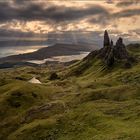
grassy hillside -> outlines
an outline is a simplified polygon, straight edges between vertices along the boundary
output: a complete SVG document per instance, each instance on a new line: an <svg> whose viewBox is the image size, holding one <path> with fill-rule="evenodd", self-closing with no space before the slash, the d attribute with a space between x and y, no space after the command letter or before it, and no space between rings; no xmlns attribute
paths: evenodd
<svg viewBox="0 0 140 140"><path fill-rule="evenodd" d="M97 58L91 59L89 61L85 60L76 63L62 70L55 70L60 78L61 79L53 80L49 80L52 70L45 68L37 68L27 67L12 69L0 70L0 122L0 139L5 140L133 140L140 140L140 65L139 61L140 55L140 47L134 47L128 46L129 52L135 56L137 60L130 68L125 68L123 62L117 62L112 68L107 68L101 60ZM41 84L32 84L27 81L35 76L43 83Z"/></svg>

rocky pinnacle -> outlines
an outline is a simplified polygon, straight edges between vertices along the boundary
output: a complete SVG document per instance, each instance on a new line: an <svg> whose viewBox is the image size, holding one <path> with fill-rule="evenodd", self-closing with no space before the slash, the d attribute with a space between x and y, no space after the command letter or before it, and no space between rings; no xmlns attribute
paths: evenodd
<svg viewBox="0 0 140 140"><path fill-rule="evenodd" d="M100 51L99 55L105 62L108 66L109 66L113 65L116 60L128 59L128 55L129 56L125 46L123 42L123 40L120 36L116 43L114 46L112 39L111 42L107 31L108 30L105 30L104 35L104 45L102 49Z"/></svg>
<svg viewBox="0 0 140 140"><path fill-rule="evenodd" d="M107 30L105 30L104 35L104 47L109 46L110 45L110 41L109 36Z"/></svg>
<svg viewBox="0 0 140 140"><path fill-rule="evenodd" d="M110 40L107 30L105 30L104 35L104 44L103 48L102 48L99 50L91 52L85 59L91 60L90 59L93 57L97 57L102 59L108 67L112 66L115 62L121 62L121 60L123 60L122 62L126 62L130 64L131 63L130 61L130 57L132 61L132 58L128 52L124 43L123 44L123 40L120 36L118 39L115 45L112 40Z"/></svg>

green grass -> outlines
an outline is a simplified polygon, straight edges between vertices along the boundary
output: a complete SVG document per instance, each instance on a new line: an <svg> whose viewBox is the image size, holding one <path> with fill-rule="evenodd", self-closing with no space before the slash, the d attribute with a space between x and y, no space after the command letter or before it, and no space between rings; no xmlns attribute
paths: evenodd
<svg viewBox="0 0 140 140"><path fill-rule="evenodd" d="M88 63L85 61L81 61L67 68L64 68L62 71L58 70L57 72L60 77L60 79L52 81L48 80L51 71L47 68L39 68L35 69L30 67L16 68L17 69L0 70L0 122L0 139L5 140L133 140L139 140L140 138L140 86L140 65L139 61L133 64L132 68L127 69L123 67L123 63L116 63L112 68L108 69L101 60L95 58ZM32 84L27 81L34 76L39 78L43 84ZM139 56L139 54L136 49L129 48L130 52Z"/></svg>

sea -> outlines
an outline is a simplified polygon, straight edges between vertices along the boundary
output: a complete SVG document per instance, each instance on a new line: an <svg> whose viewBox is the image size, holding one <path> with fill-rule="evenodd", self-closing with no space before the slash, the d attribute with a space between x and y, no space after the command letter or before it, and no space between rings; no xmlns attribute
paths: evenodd
<svg viewBox="0 0 140 140"><path fill-rule="evenodd" d="M17 43L15 44L15 42L11 41L7 43L4 40L4 44L0 39L0 58L12 55L15 55L20 54L33 52L38 50L39 49L50 46L50 45L54 45L46 42L44 43L40 43L39 45L39 42L35 43L32 43L32 44L28 42L25 42L25 44L22 40L22 43ZM74 60L79 60L83 58L90 53L88 52L79 52L79 54L77 55L60 56L56 56L42 60L34 60L30 61L30 62L38 64L42 64L46 62L47 61L53 61L64 62L68 62ZM13 43L14 44L16 45L14 47ZM12 46L10 45L11 43L12 45Z"/></svg>
<svg viewBox="0 0 140 140"><path fill-rule="evenodd" d="M48 47L47 43L46 45L36 45L38 46L34 45L30 45L28 46L29 45L25 46L26 45L22 46L8 46L0 47L0 59L2 57L6 57L7 56L20 54L33 52L38 50L39 49L46 47Z"/></svg>

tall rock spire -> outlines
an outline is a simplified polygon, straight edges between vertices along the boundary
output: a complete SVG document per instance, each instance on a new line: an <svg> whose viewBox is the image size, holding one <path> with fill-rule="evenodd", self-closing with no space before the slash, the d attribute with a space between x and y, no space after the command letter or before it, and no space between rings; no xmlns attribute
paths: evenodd
<svg viewBox="0 0 140 140"><path fill-rule="evenodd" d="M105 30L104 35L104 48L106 46L110 46L110 41L109 36L107 30Z"/></svg>
<svg viewBox="0 0 140 140"><path fill-rule="evenodd" d="M115 46L114 47L114 54L117 59L124 59L128 58L128 53L125 46L123 42L123 39L120 37L117 41Z"/></svg>
<svg viewBox="0 0 140 140"><path fill-rule="evenodd" d="M102 60L106 65L106 66L110 67L113 66L114 63L123 62L125 67L126 68L130 68L132 63L136 62L135 61L135 58L129 54L125 45L123 42L123 38L119 37L119 38L116 43L115 45L112 40L110 40L109 36L107 31L105 29L104 36L104 47L99 50L94 51L89 54L86 58L88 61L94 57L96 57L102 59Z"/></svg>
<svg viewBox="0 0 140 140"><path fill-rule="evenodd" d="M110 43L111 47L113 47L113 44L114 46L112 39Z"/></svg>

